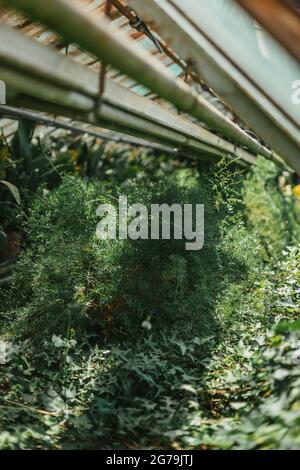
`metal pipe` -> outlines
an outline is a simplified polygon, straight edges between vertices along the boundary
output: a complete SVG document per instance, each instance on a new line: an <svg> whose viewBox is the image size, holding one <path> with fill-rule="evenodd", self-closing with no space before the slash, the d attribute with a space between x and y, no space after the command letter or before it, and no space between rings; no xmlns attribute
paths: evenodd
<svg viewBox="0 0 300 470"><path fill-rule="evenodd" d="M100 60L115 67L122 72L133 78L155 92L160 96L174 104L177 108L192 115L226 137L247 148L254 153L270 158L272 153L224 116L202 97L197 95L190 87L181 80L175 79L173 75L163 67L159 60L155 58L129 39L122 31L117 30L104 18L95 18L89 15L73 1L67 0L51 0L51 2L40 2L40 0L0 0L7 5L20 10L32 18L42 22L63 35L68 41L76 43L93 54Z"/></svg>
<svg viewBox="0 0 300 470"><path fill-rule="evenodd" d="M12 88L28 95L32 94L34 96L42 99L46 98L51 102L82 111L88 112L93 110L95 107L95 100L76 91L60 87L59 85L53 84L51 82L43 80L9 69L4 66L0 65L0 78L4 81Z"/></svg>
<svg viewBox="0 0 300 470"><path fill-rule="evenodd" d="M254 162L254 157L244 150L239 148L186 119L172 112L168 109L144 97L130 91L112 80L107 79L105 90L100 107L97 103L98 75L94 72L41 44L5 26L0 26L0 56L1 62L8 65L0 67L11 85L15 85L16 89L8 87L8 94L18 91L29 96L34 96L44 101L44 111L51 112L56 103L65 116L81 115L79 120L99 125L113 130L117 126L132 135L140 134L145 138L150 136L184 146L190 150L197 148L200 153L214 158L225 155L239 156L246 161ZM72 103L65 98L70 94L70 89L75 92L72 96L76 97L89 95L90 101L85 113L78 105L72 108ZM56 97L53 92L48 95L48 89L54 90L53 85L59 93ZM104 119L104 104L108 105L109 111ZM22 44L22 54L17 53ZM29 107L35 101L31 100ZM31 77L34 71L35 76Z"/></svg>
<svg viewBox="0 0 300 470"><path fill-rule="evenodd" d="M111 122L124 128L136 130L141 133L147 133L152 136L158 137L179 145L190 147L215 158L219 155L224 154L222 148L218 149L214 146L210 146L208 143L200 141L162 124L153 121L147 118L142 112L138 113L133 113L119 106L104 102L98 105L96 100L91 99L92 105L87 109L81 108L75 99L73 107L68 100L60 99L66 91L62 88L55 87L50 94L47 82L40 79L25 76L19 72L8 70L0 66L0 77L4 77L11 85L17 91L28 96L33 95L36 99L40 99L45 103L50 103L54 105L58 105L64 109L69 109L76 114L83 116L83 120L92 124L99 119L103 122ZM74 93L74 99L78 95Z"/></svg>
<svg viewBox="0 0 300 470"><path fill-rule="evenodd" d="M57 129L62 129L82 134L86 134L106 141L112 141L120 143L126 143L135 146L152 148L152 149L167 153L176 154L178 153L178 149L169 147L144 140L145 139L130 138L129 136L108 132L110 133L103 132L89 128L83 127L66 122L59 119L52 119L41 114L32 112L25 109L21 109L5 105L0 105L0 119L1 116L15 120L21 119L22 118L37 123L38 125L42 125L46 127L51 127Z"/></svg>
<svg viewBox="0 0 300 470"><path fill-rule="evenodd" d="M245 150L238 148L235 154L225 151L215 149L213 153L205 153L203 149L196 151L189 146L190 142L187 140L185 146L177 140L174 143L170 138L170 134L165 133L165 129L161 126L162 132L158 132L154 135L145 130L145 122L140 122L136 116L135 127L129 127L113 121L114 116L107 113L108 122L101 119L79 111L61 107L61 106L23 95L11 96L9 100L10 104L14 106L28 108L41 112L51 113L55 116L64 116L75 121L87 123L94 126L104 127L114 132L118 132L135 137L139 139L147 139L150 137L155 142L162 146L173 144L178 150L178 154L185 156L185 157L214 163L223 157L225 157L235 162L238 166L247 167L255 162L256 157Z"/></svg>
<svg viewBox="0 0 300 470"><path fill-rule="evenodd" d="M133 121L128 123L130 116L125 114L120 118L119 116L118 123L114 121L116 109L112 109L112 113L109 112L109 108L106 109L106 116L107 120L93 116L89 113L84 113L77 110L73 110L54 104L29 97L24 94L19 96L9 97L9 102L15 106L33 109L37 111L50 113L56 116L64 116L73 120L107 128L115 132L119 132L131 135L143 139L151 137L155 142L164 145L172 143L180 150L180 153L188 157L214 162L219 161L220 158L225 157L236 162L237 165L244 166L255 163L256 157L245 150L237 147L234 152L230 152L226 149L216 149L213 145L210 150L208 145L196 149L191 146L193 139L177 140L181 138L179 133L169 133L167 129L162 126L157 126L154 134L149 133L148 128L145 132L145 121L141 120L138 116L133 116ZM172 137L175 137L175 142Z"/></svg>
<svg viewBox="0 0 300 470"><path fill-rule="evenodd" d="M134 8L142 19L152 25L155 30L164 37L168 38L168 42L181 57L190 59L196 72L200 73L205 81L232 107L240 118L279 154L284 158L291 167L300 173L300 161L299 157L300 145L299 130L267 98L262 91L255 87L218 49L214 41L202 32L191 16L184 16L184 5L178 8L178 1L175 8L174 2L169 0L126 0ZM215 27L211 34L215 40L221 41L223 31ZM201 15L201 26L205 25L205 17ZM208 10L211 4L206 4Z"/></svg>

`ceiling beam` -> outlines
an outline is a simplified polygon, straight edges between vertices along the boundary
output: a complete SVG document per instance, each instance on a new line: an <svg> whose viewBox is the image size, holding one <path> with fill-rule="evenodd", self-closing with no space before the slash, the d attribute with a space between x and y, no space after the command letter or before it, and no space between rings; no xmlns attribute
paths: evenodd
<svg viewBox="0 0 300 470"><path fill-rule="evenodd" d="M236 0L241 6L284 46L299 62L300 60L300 15L281 0Z"/></svg>
<svg viewBox="0 0 300 470"><path fill-rule="evenodd" d="M25 119L34 122L39 126L43 126L48 128L61 129L78 134L86 134L100 139L104 141L110 141L127 144L134 146L151 148L165 153L178 154L178 148L165 146L142 139L131 137L126 135L109 132L104 132L99 129L90 126L84 127L78 123L75 124L71 121L67 121L57 118L51 118L40 113L33 112L29 110L5 105L0 105L0 118L8 118L12 120L16 120Z"/></svg>
<svg viewBox="0 0 300 470"><path fill-rule="evenodd" d="M112 80L106 79L105 90L101 100L98 95L98 74L41 44L6 26L0 25L0 78L8 84L8 103L14 105L23 100L24 107L30 107L42 103L44 108L39 110L51 113L56 107L60 110L56 115L64 115L73 119L109 128L118 126L128 133L137 132L146 136L163 140L190 150L202 155L210 156L213 161L225 155L229 155L233 158L240 157L247 161L254 160L255 156L171 111L164 107L123 87ZM22 54L18 52L22 44Z"/></svg>
<svg viewBox="0 0 300 470"><path fill-rule="evenodd" d="M253 80L249 79L222 51L224 37L225 33L218 20L212 17L211 5L217 2L207 2L196 18L196 14L186 13L186 7L192 5L175 0L127 0L127 2L145 22L165 40L182 59L189 60L193 68L236 113L241 119L293 168L300 174L300 141L299 118L296 123L280 110L276 103L269 99L268 93L270 85L275 84L278 89L278 76L273 77L268 73L268 79L263 88L258 88ZM246 62L249 57L255 64L255 57L251 57L251 49L240 48L240 55ZM297 110L292 108L291 98L286 100L282 98L287 107L291 102L290 110L295 114ZM225 10L234 6L246 15L234 2L229 2ZM264 70L256 68L257 76L263 72L269 72L267 63ZM284 87L288 86L288 93L292 96L291 83L284 83ZM284 58L293 59L278 46ZM232 40L236 40L236 36L231 35L231 30L226 30L226 36L232 36ZM281 89L278 93L272 94L273 99L277 99ZM208 16L212 20L208 27L207 22ZM191 3L197 8L198 2ZM209 27L209 34L205 33ZM235 55L234 60L239 59ZM200 2L204 5L204 0Z"/></svg>
<svg viewBox="0 0 300 470"><path fill-rule="evenodd" d="M122 72L156 93L162 98L172 103L178 109L187 113L205 123L213 130L218 132L224 137L232 141L237 145L243 146L254 153L270 158L271 152L227 118L210 103L194 91L182 79L177 79L163 66L161 62L134 42L130 40L124 32L116 29L106 18L99 16L95 17L90 15L74 0L52 0L48 2L42 2L38 0L0 0L9 7L18 9L33 19L37 20L58 32L67 40L77 44L94 55L100 60L115 67Z"/></svg>

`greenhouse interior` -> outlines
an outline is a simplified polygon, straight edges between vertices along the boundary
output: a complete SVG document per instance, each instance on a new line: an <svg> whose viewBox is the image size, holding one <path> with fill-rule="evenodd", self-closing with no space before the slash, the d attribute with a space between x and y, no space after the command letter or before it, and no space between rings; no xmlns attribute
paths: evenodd
<svg viewBox="0 0 300 470"><path fill-rule="evenodd" d="M156 451L174 456L156 463L179 465L180 459L197 451L226 450L300 450L300 0L4 0L0 0L0 450L96 450L121 452Z"/></svg>

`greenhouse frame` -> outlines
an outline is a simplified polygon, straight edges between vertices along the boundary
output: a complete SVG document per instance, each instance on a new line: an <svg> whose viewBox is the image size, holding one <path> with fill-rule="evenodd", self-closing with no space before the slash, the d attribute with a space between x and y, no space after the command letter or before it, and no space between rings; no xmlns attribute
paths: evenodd
<svg viewBox="0 0 300 470"><path fill-rule="evenodd" d="M300 1L293 0L0 0L0 393L0 449L39 449L166 450L190 452L213 449L300 450L299 324L300 300ZM143 221L154 223L148 205L162 208L162 237L151 240ZM126 221L126 235L117 237L112 222L122 221L121 203L126 200L126 214L140 213L138 218ZM181 239L197 237L201 227L205 241L199 252L185 250ZM198 209L188 222L188 212L195 204ZM112 210L112 215L101 221L95 219ZM205 220L197 220L202 204ZM105 219L107 231L98 236ZM95 200L105 208L96 211Z"/></svg>

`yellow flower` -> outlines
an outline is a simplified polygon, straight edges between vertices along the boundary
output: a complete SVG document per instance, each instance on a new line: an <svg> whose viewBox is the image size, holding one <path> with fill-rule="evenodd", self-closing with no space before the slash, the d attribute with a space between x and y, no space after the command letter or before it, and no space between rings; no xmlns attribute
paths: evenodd
<svg viewBox="0 0 300 470"><path fill-rule="evenodd" d="M70 155L71 161L76 161L78 158L79 153L77 149L74 149L69 151Z"/></svg>
<svg viewBox="0 0 300 470"><path fill-rule="evenodd" d="M300 199L300 184L299 184L293 187L293 195L298 199Z"/></svg>

